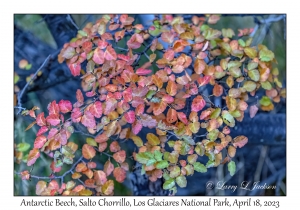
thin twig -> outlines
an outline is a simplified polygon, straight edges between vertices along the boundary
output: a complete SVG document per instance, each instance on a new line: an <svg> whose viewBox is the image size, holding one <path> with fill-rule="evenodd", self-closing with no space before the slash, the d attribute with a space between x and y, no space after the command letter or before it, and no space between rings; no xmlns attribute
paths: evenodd
<svg viewBox="0 0 300 210"><path fill-rule="evenodd" d="M39 72L40 71L41 71L46 64L47 64L51 57L51 53L45 60L43 63L33 76L26 84L22 90L18 95L18 107L22 107L22 105L21 101L22 97L25 92L25 91L29 85L37 75ZM20 108L17 114L20 114L21 110Z"/></svg>
<svg viewBox="0 0 300 210"><path fill-rule="evenodd" d="M71 18L70 14L67 15L67 20L69 20L76 29L79 30L79 28L75 22L74 23L72 16Z"/></svg>

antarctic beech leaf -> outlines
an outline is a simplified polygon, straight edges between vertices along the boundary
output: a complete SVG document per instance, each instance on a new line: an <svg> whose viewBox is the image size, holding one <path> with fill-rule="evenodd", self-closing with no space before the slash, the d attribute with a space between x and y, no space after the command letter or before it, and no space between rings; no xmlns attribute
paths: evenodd
<svg viewBox="0 0 300 210"><path fill-rule="evenodd" d="M207 65L204 60L200 59L196 59L195 62L194 66L194 70L196 74L200 74L205 70Z"/></svg>
<svg viewBox="0 0 300 210"><path fill-rule="evenodd" d="M117 152L121 149L120 146L117 141L113 141L110 145L110 151L113 152Z"/></svg>
<svg viewBox="0 0 300 210"><path fill-rule="evenodd" d="M151 117L152 116L146 114L142 114L140 117L140 120L142 124L144 127L153 128L157 126L157 121Z"/></svg>
<svg viewBox="0 0 300 210"><path fill-rule="evenodd" d="M135 112L131 110L131 111L125 113L124 116L127 122L132 124L135 120Z"/></svg>
<svg viewBox="0 0 300 210"><path fill-rule="evenodd" d="M255 90L256 88L256 83L252 81L246 81L243 86L243 87L246 91L251 92Z"/></svg>
<svg viewBox="0 0 300 210"><path fill-rule="evenodd" d="M192 132L193 133L195 134L198 133L198 132L200 128L200 123L198 122L192 122L194 123L190 123L188 126L189 128Z"/></svg>
<svg viewBox="0 0 300 210"><path fill-rule="evenodd" d="M161 39L165 42L170 44L173 43L175 36L175 34L174 33L170 31L165 31L167 32L163 32L161 35Z"/></svg>
<svg viewBox="0 0 300 210"><path fill-rule="evenodd" d="M168 112L167 113L167 121L168 123L172 123L177 121L177 111L175 109L169 108Z"/></svg>
<svg viewBox="0 0 300 210"><path fill-rule="evenodd" d="M105 53L104 54L104 58L107 60L115 60L117 59L117 55L115 51L112 47L113 46L108 46L106 49Z"/></svg>
<svg viewBox="0 0 300 210"><path fill-rule="evenodd" d="M186 125L188 124L188 122L186 114L182 112L177 112L177 115L178 119Z"/></svg>
<svg viewBox="0 0 300 210"><path fill-rule="evenodd" d="M94 116L90 111L85 111L84 114L81 119L81 123L88 128L92 128L96 127L96 124Z"/></svg>
<svg viewBox="0 0 300 210"><path fill-rule="evenodd" d="M25 170L27 171L23 171L20 173L21 175L22 180L29 180L30 176L30 175L29 171Z"/></svg>
<svg viewBox="0 0 300 210"><path fill-rule="evenodd" d="M175 82L170 80L169 79L166 89L167 93L171 96L175 96L177 93L177 86Z"/></svg>
<svg viewBox="0 0 300 210"><path fill-rule="evenodd" d="M38 181L38 183L36 185L36 195L41 195L43 192L47 187L47 183L44 181Z"/></svg>
<svg viewBox="0 0 300 210"><path fill-rule="evenodd" d="M98 64L103 64L104 62L104 51L102 50L98 47L94 50L93 58L92 58L95 63Z"/></svg>
<svg viewBox="0 0 300 210"><path fill-rule="evenodd" d="M198 96L193 99L191 107L191 110L197 112L201 110L205 107L206 103L206 102L203 98L203 97L198 95Z"/></svg>
<svg viewBox="0 0 300 210"><path fill-rule="evenodd" d="M104 195L111 195L113 193L114 189L114 184L113 180L109 180L102 186L101 190Z"/></svg>
<svg viewBox="0 0 300 210"><path fill-rule="evenodd" d="M112 173L114 169L114 165L109 161L111 160L107 160L105 164L104 165L104 169L103 170L106 174L108 176Z"/></svg>
<svg viewBox="0 0 300 210"><path fill-rule="evenodd" d="M47 138L45 136L41 135L42 136L38 136L35 140L34 144L34 148L35 148L39 149L43 147L47 140Z"/></svg>
<svg viewBox="0 0 300 210"><path fill-rule="evenodd" d="M176 82L181 85L186 85L187 83L188 85L189 79L185 74L184 76L178 77L176 78Z"/></svg>
<svg viewBox="0 0 300 210"><path fill-rule="evenodd" d="M27 126L28 127L24 130L26 131L33 127L36 123L36 121L33 122Z"/></svg>
<svg viewBox="0 0 300 210"><path fill-rule="evenodd" d="M135 113L138 117L139 116L143 114L144 113L145 105L146 104L139 104L136 108Z"/></svg>
<svg viewBox="0 0 300 210"><path fill-rule="evenodd" d="M77 165L75 169L76 172L82 172L87 170L86 164L82 162L78 164Z"/></svg>
<svg viewBox="0 0 300 210"><path fill-rule="evenodd" d="M61 100L58 105L59 105L59 108L62 113L66 113L71 111L72 109L72 103L70 101L66 100Z"/></svg>
<svg viewBox="0 0 300 210"><path fill-rule="evenodd" d="M76 62L74 63L68 64L68 66L73 76L78 76L80 75L81 65L80 63Z"/></svg>
<svg viewBox="0 0 300 210"><path fill-rule="evenodd" d="M165 95L162 97L162 101L167 102L165 103L170 104L174 102L174 98L171 96L166 94L167 95Z"/></svg>
<svg viewBox="0 0 300 210"><path fill-rule="evenodd" d="M143 37L139 34L136 34L132 35L130 39L127 42L127 46L132 49L136 49L140 48L141 45L144 41Z"/></svg>
<svg viewBox="0 0 300 210"><path fill-rule="evenodd" d="M124 181L126 177L126 172L123 168L119 167L116 167L113 172L114 177L115 177L117 182L121 183L124 182Z"/></svg>
<svg viewBox="0 0 300 210"><path fill-rule="evenodd" d="M93 169L97 167L97 164L94 162L88 162L87 165L88 168Z"/></svg>
<svg viewBox="0 0 300 210"><path fill-rule="evenodd" d="M102 142L104 143L99 143L99 147L98 148L99 152L102 152L106 150L104 149L106 149L108 145L107 142Z"/></svg>
<svg viewBox="0 0 300 210"><path fill-rule="evenodd" d="M39 136L48 131L48 127L44 126L42 126L39 130L36 135Z"/></svg>
<svg viewBox="0 0 300 210"><path fill-rule="evenodd" d="M44 112L43 112L39 114L38 114L36 118L36 121L37 125L41 126L45 126L46 125L46 121L44 116Z"/></svg>
<svg viewBox="0 0 300 210"><path fill-rule="evenodd" d="M95 149L91 146L87 144L84 144L82 148L82 154L85 159L92 159L96 154L96 153Z"/></svg>
<svg viewBox="0 0 300 210"><path fill-rule="evenodd" d="M228 171L229 171L231 176L233 176L235 174L236 170L236 165L234 161L230 161L228 164Z"/></svg>
<svg viewBox="0 0 300 210"><path fill-rule="evenodd" d="M253 118L256 114L258 110L258 107L256 105L252 105L251 107L250 105L250 111L249 109L250 117L251 118Z"/></svg>
<svg viewBox="0 0 300 210"><path fill-rule="evenodd" d="M246 143L247 145L248 139L248 138L242 135L240 136L238 136L233 139L233 145L236 147L242 148Z"/></svg>
<svg viewBox="0 0 300 210"><path fill-rule="evenodd" d="M123 97L125 102L130 102L132 99L132 90L129 86L129 88L126 88L123 92Z"/></svg>
<svg viewBox="0 0 300 210"><path fill-rule="evenodd" d="M236 148L230 145L228 148L228 155L232 158L235 156L236 152Z"/></svg>
<svg viewBox="0 0 300 210"><path fill-rule="evenodd" d="M49 112L49 115L59 115L59 110L60 112L59 107L59 105L55 102L57 101L52 101L52 102L48 104L47 108Z"/></svg>
<svg viewBox="0 0 300 210"><path fill-rule="evenodd" d="M96 185L100 185L101 187L107 180L107 175L101 170L96 170L95 172L94 170L94 175L93 177L95 181Z"/></svg>
<svg viewBox="0 0 300 210"><path fill-rule="evenodd" d="M160 144L160 140L159 139L156 135L152 133L148 133L146 136L146 138L148 141L150 145L155 146L159 144Z"/></svg>
<svg viewBox="0 0 300 210"><path fill-rule="evenodd" d="M49 115L46 119L47 123L51 124L53 126L57 126L60 122L60 120L57 115L53 114Z"/></svg>
<svg viewBox="0 0 300 210"><path fill-rule="evenodd" d="M113 98L108 98L105 103L105 105L104 114L107 115L111 112L115 110L117 106L117 100Z"/></svg>
<svg viewBox="0 0 300 210"><path fill-rule="evenodd" d="M162 101L158 103L154 103L153 110L153 114L157 116L158 115L162 113L166 108L167 107L167 103L163 101Z"/></svg>
<svg viewBox="0 0 300 210"><path fill-rule="evenodd" d="M126 152L124 150L120 150L122 151L119 151L115 153L114 153L113 157L115 161L119 163L123 163L125 160L126 156Z"/></svg>
<svg viewBox="0 0 300 210"><path fill-rule="evenodd" d="M139 121L141 120L139 120L135 121L132 125L132 132L136 135L141 131L143 126L141 122Z"/></svg>
<svg viewBox="0 0 300 210"><path fill-rule="evenodd" d="M74 108L71 115L71 118L73 122L78 122L76 123L80 122L82 114L82 113L79 108Z"/></svg>
<svg viewBox="0 0 300 210"><path fill-rule="evenodd" d="M29 153L27 160L27 166L31 166L32 165L36 162L37 158L41 157L40 156L40 153L38 149L37 148L33 148L35 149L32 149Z"/></svg>
<svg viewBox="0 0 300 210"><path fill-rule="evenodd" d="M141 138L138 136L133 135L129 138L131 138L137 147L142 147L143 146L143 142Z"/></svg>
<svg viewBox="0 0 300 210"><path fill-rule="evenodd" d="M95 103L90 106L89 110L91 114L97 118L100 118L102 115L102 103L100 101L96 101Z"/></svg>
<svg viewBox="0 0 300 210"><path fill-rule="evenodd" d="M147 75L152 73L152 70L141 68L140 68L136 70L136 74L140 76Z"/></svg>
<svg viewBox="0 0 300 210"><path fill-rule="evenodd" d="M223 93L223 87L221 85L217 84L215 84L213 90L213 95L217 97L221 96Z"/></svg>

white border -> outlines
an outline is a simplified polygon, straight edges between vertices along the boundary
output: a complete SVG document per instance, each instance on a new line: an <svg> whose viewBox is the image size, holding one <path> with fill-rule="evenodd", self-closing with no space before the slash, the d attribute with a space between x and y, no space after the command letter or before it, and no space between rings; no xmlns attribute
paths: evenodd
<svg viewBox="0 0 300 210"><path fill-rule="evenodd" d="M52 1L13 0L15 1L1 1L1 16L0 20L1 32L0 46L1 60L1 75L0 88L1 92L0 125L1 130L0 171L1 180L0 189L0 206L6 209L22 209L19 206L23 198L40 200L46 197L13 197L13 167L12 163L13 159L12 155L13 135L13 92L12 88L13 74L13 13L20 13L107 13L155 13L159 14L168 13L247 13L287 13L287 65L288 69L287 74L288 88L287 117L288 121L287 126L287 175L287 197L253 197L253 199L259 198L261 201L266 200L280 200L280 210L289 207L299 208L299 195L298 191L299 187L299 182L297 178L300 173L298 160L299 148L298 116L299 104L297 102L299 98L298 87L300 77L299 72L299 16L298 5L291 1L259 0L249 0L245 1L239 0L223 1L225 0L197 1L191 1L187 0L181 1L157 0L147 1L128 0L118 1L114 0L110 1L80 1L76 0L68 1L59 1L59 5ZM158 197L156 199L175 200L182 198L188 198L192 199L192 197L181 197ZM232 202L236 199L241 200L246 199L251 197L226 197ZM55 209L71 209L75 207L55 207ZM135 199L142 200L150 199L147 197L135 197ZM210 197L198 197L197 199L206 200ZM225 197L211 197L213 199L225 199ZM126 199L133 201L134 197L126 197ZM178 209L183 207L173 207L171 208ZM77 197L73 199L79 200L81 198ZM83 209L83 207L78 207L75 209ZM94 209L100 206L90 207ZM68 200L70 198L60 198ZM42 207L49 209L52 207ZM156 207L161 209L166 207ZM194 209L203 207L193 207ZM91 198L97 200L100 198ZM253 206L246 209L253 208ZM217 207L210 207L214 209Z"/></svg>

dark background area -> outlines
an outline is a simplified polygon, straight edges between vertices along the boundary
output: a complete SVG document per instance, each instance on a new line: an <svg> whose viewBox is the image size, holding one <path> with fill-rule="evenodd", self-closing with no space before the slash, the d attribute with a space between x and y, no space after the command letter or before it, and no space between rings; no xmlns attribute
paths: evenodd
<svg viewBox="0 0 300 210"><path fill-rule="evenodd" d="M178 195L286 195L286 100L281 100L271 112L259 111L256 117L251 119L246 111L243 123L238 123L236 127L232 132L232 136L243 135L247 136L249 140L247 146L237 150L235 161L237 165L237 172L232 178L229 174L226 165L221 165L216 168L209 168L207 173L196 173L192 176L187 177L188 183L186 188L178 188ZM65 63L59 64L56 58L64 43L69 42L86 23L95 21L102 15L85 15L81 14L71 15L64 14L60 15L39 14L15 14L14 19L14 76L19 78L18 82L14 84L15 106L18 107L16 100L18 94L24 87L30 78L50 54L50 60L34 80L28 86L21 99L22 107L30 109L34 106L40 107L42 111L46 111L48 103L54 100L69 99L73 104L76 100L75 93L80 84L80 78L72 76ZM286 86L286 34L285 15L276 15L229 14L222 15L219 22L211 27L218 29L231 28L236 32L241 28L254 28L255 32L253 36L254 44L262 43L273 51L278 62L279 78L285 88ZM162 189L162 179L154 183L149 182L145 176L141 176L139 168L134 161L130 161L130 170L124 184L115 184L115 195L167 195ZM32 121L31 117L18 115L19 108L15 108L14 121L14 145L24 141L32 145L38 128L34 126L31 130L23 132ZM206 184L210 180L216 185L220 180L228 185L239 185L244 181L265 183L276 186L276 190L259 190L249 191L237 189L234 193L230 190L206 189ZM38 180L24 181L16 174L14 180L14 195L35 195L35 185ZM49 166L51 162L42 154L31 173L47 176L51 173ZM148 26L156 15L133 15L138 22ZM79 132L72 135L71 140L80 145L85 143L86 136ZM18 163L14 161L14 170L18 172L29 169L23 161ZM120 143L127 152L133 152L134 144L130 141ZM29 70L19 68L19 62L25 58L31 66ZM103 164L106 160L106 156L101 156L98 161ZM187 19L191 19L192 14L183 16ZM27 158L25 153L23 159Z"/></svg>

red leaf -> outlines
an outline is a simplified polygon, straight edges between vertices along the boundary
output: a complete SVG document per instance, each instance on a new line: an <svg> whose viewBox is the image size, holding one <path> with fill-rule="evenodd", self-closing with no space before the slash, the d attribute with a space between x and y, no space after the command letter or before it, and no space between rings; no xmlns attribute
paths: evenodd
<svg viewBox="0 0 300 210"><path fill-rule="evenodd" d="M117 141L113 141L110 145L110 151L113 152L117 152L121 149Z"/></svg>
<svg viewBox="0 0 300 210"><path fill-rule="evenodd" d="M58 132L59 131L55 128L54 128L50 129L50 130L47 138L50 139L55 136Z"/></svg>
<svg viewBox="0 0 300 210"><path fill-rule="evenodd" d="M95 138L95 141L98 143L103 143L107 141L108 141L108 136L104 133L103 133L99 135Z"/></svg>
<svg viewBox="0 0 300 210"><path fill-rule="evenodd" d="M90 106L89 110L96 118L100 118L102 115L102 103L100 101L96 101L95 103Z"/></svg>
<svg viewBox="0 0 300 210"><path fill-rule="evenodd" d="M104 165L104 169L103 170L106 174L108 176L112 173L114 169L114 166L110 161L109 159Z"/></svg>
<svg viewBox="0 0 300 210"><path fill-rule="evenodd" d="M127 42L127 46L132 49L138 49L140 47L144 40L142 36L139 34L134 34Z"/></svg>
<svg viewBox="0 0 300 210"><path fill-rule="evenodd" d="M50 115L46 118L46 121L53 126L55 126L59 124L60 122L60 120L57 115L52 114Z"/></svg>
<svg viewBox="0 0 300 210"><path fill-rule="evenodd" d="M103 64L104 62L104 54L103 50L102 50L98 47L97 47L94 52L93 57L94 58L92 58L95 63L99 64Z"/></svg>
<svg viewBox="0 0 300 210"><path fill-rule="evenodd" d="M188 123L188 121L186 115L182 112L177 112L177 116L181 122L183 122L186 126Z"/></svg>
<svg viewBox="0 0 300 210"><path fill-rule="evenodd" d="M166 94L166 96L165 94L162 98L162 101L168 103L166 104L170 104L174 102L174 98L171 96Z"/></svg>
<svg viewBox="0 0 300 210"><path fill-rule="evenodd" d="M135 114L138 116L144 113L145 105L146 104L140 104L136 107Z"/></svg>
<svg viewBox="0 0 300 210"><path fill-rule="evenodd" d="M32 165L36 162L37 158L41 157L40 156L40 153L38 149L37 148L33 148L35 149L32 149L29 153L27 160L27 166L31 166Z"/></svg>
<svg viewBox="0 0 300 210"><path fill-rule="evenodd" d="M206 102L203 98L202 96L196 96L198 97L194 98L192 103L191 110L197 112L201 110L205 107L206 103Z"/></svg>
<svg viewBox="0 0 300 210"><path fill-rule="evenodd" d="M167 103L163 101L159 102L161 103L154 103L153 108L153 114L157 116L158 115L162 113L166 108L167 107Z"/></svg>
<svg viewBox="0 0 300 210"><path fill-rule="evenodd" d="M82 114L82 113L79 108L74 108L71 115L71 118L73 122L78 122L76 123L80 122Z"/></svg>
<svg viewBox="0 0 300 210"><path fill-rule="evenodd" d="M25 170L27 171L24 171L20 173L21 175L22 180L29 180L30 176L29 171Z"/></svg>
<svg viewBox="0 0 300 210"><path fill-rule="evenodd" d="M174 52L172 49L169 49L164 53L163 58L164 58L169 61L172 61L174 58L175 53Z"/></svg>
<svg viewBox="0 0 300 210"><path fill-rule="evenodd" d="M106 50L104 54L105 59L108 60L115 60L117 59L117 55L114 49L110 46L109 45L106 49Z"/></svg>
<svg viewBox="0 0 300 210"><path fill-rule="evenodd" d="M62 167L55 167L55 163L53 160L50 166L50 168L54 173L59 172L60 172Z"/></svg>
<svg viewBox="0 0 300 210"><path fill-rule="evenodd" d="M250 114L250 118L253 118L256 114L258 110L258 107L256 105L252 105L251 107L250 105L250 111L249 109Z"/></svg>
<svg viewBox="0 0 300 210"><path fill-rule="evenodd" d="M46 121L44 116L44 112L43 112L39 114L38 113L36 120L36 121L39 126L45 126L46 125Z"/></svg>
<svg viewBox="0 0 300 210"><path fill-rule="evenodd" d="M92 42L88 41L87 41L82 44L82 48L84 51L84 52L88 54L92 49L92 44L93 46Z"/></svg>
<svg viewBox="0 0 300 210"><path fill-rule="evenodd" d="M96 183L96 185L103 185L107 180L106 174L101 170L97 170L95 171L94 172L94 179Z"/></svg>
<svg viewBox="0 0 300 210"><path fill-rule="evenodd" d="M206 76L198 78L197 82L199 83L199 86L203 86L209 83L211 76Z"/></svg>
<svg viewBox="0 0 300 210"><path fill-rule="evenodd" d="M48 131L48 128L46 126L42 126L39 130L36 135L39 136Z"/></svg>
<svg viewBox="0 0 300 210"><path fill-rule="evenodd" d="M124 182L124 181L126 177L126 172L123 168L119 167L118 167L114 169L113 174L116 179L116 181L118 181L120 183Z"/></svg>
<svg viewBox="0 0 300 210"><path fill-rule="evenodd" d="M135 115L134 111L128 111L130 112L126 112L124 115L125 118L127 122L132 124L135 120Z"/></svg>
<svg viewBox="0 0 300 210"><path fill-rule="evenodd" d="M76 62L74 63L68 65L68 66L73 76L78 76L80 75L81 65L80 63Z"/></svg>
<svg viewBox="0 0 300 210"><path fill-rule="evenodd" d="M123 93L123 97L125 102L128 102L132 100L132 89L130 88L128 88L124 90Z"/></svg>
<svg viewBox="0 0 300 210"><path fill-rule="evenodd" d="M167 113L167 121L168 123L172 123L177 121L177 111L175 109L169 108L168 112Z"/></svg>
<svg viewBox="0 0 300 210"><path fill-rule="evenodd" d="M93 115L90 111L85 111L84 114L81 119L81 123L88 128L94 128L96 125L95 119Z"/></svg>
<svg viewBox="0 0 300 210"><path fill-rule="evenodd" d="M141 122L138 120L134 122L132 126L132 132L136 135L140 132L143 126Z"/></svg>
<svg viewBox="0 0 300 210"><path fill-rule="evenodd" d="M217 84L215 84L213 90L213 95L217 97L221 96L223 93L223 87L221 85Z"/></svg>
<svg viewBox="0 0 300 210"><path fill-rule="evenodd" d="M111 112L115 110L117 106L117 100L113 98L108 98L105 103L105 105L104 114L107 115Z"/></svg>
<svg viewBox="0 0 300 210"><path fill-rule="evenodd" d="M124 150L120 150L122 151L119 151L115 153L114 153L113 157L115 161L119 163L123 163L125 160L126 156L126 152Z"/></svg>
<svg viewBox="0 0 300 210"><path fill-rule="evenodd" d="M161 35L161 39L165 42L169 43L169 44L173 43L175 36L175 34L170 31L165 31L167 32L163 32Z"/></svg>
<svg viewBox="0 0 300 210"><path fill-rule="evenodd" d="M47 138L45 136L41 135L42 136L38 136L35 140L34 144L34 148L35 148L39 149L43 147L47 140Z"/></svg>
<svg viewBox="0 0 300 210"><path fill-rule="evenodd" d="M77 89L76 94L76 98L79 103L83 103L84 102L84 98L81 90L79 89Z"/></svg>
<svg viewBox="0 0 300 210"><path fill-rule="evenodd" d="M152 70L141 68L140 68L136 70L136 74L142 76L143 75L147 75L152 73Z"/></svg>
<svg viewBox="0 0 300 210"><path fill-rule="evenodd" d="M202 120L208 117L211 113L211 111L209 110L205 110L203 111L202 111L200 116L200 120Z"/></svg>
<svg viewBox="0 0 300 210"><path fill-rule="evenodd" d="M49 103L47 108L49 111L49 115L53 115L51 114L56 115L58 116L59 114L59 105L55 102L57 101L51 101L53 102Z"/></svg>
<svg viewBox="0 0 300 210"><path fill-rule="evenodd" d="M61 100L59 103L59 108L62 113L66 113L71 111L72 109L72 103L70 101L66 100Z"/></svg>
<svg viewBox="0 0 300 210"><path fill-rule="evenodd" d="M84 144L82 148L82 154L85 159L92 159L96 154L96 153L95 149L91 146L87 144Z"/></svg>

